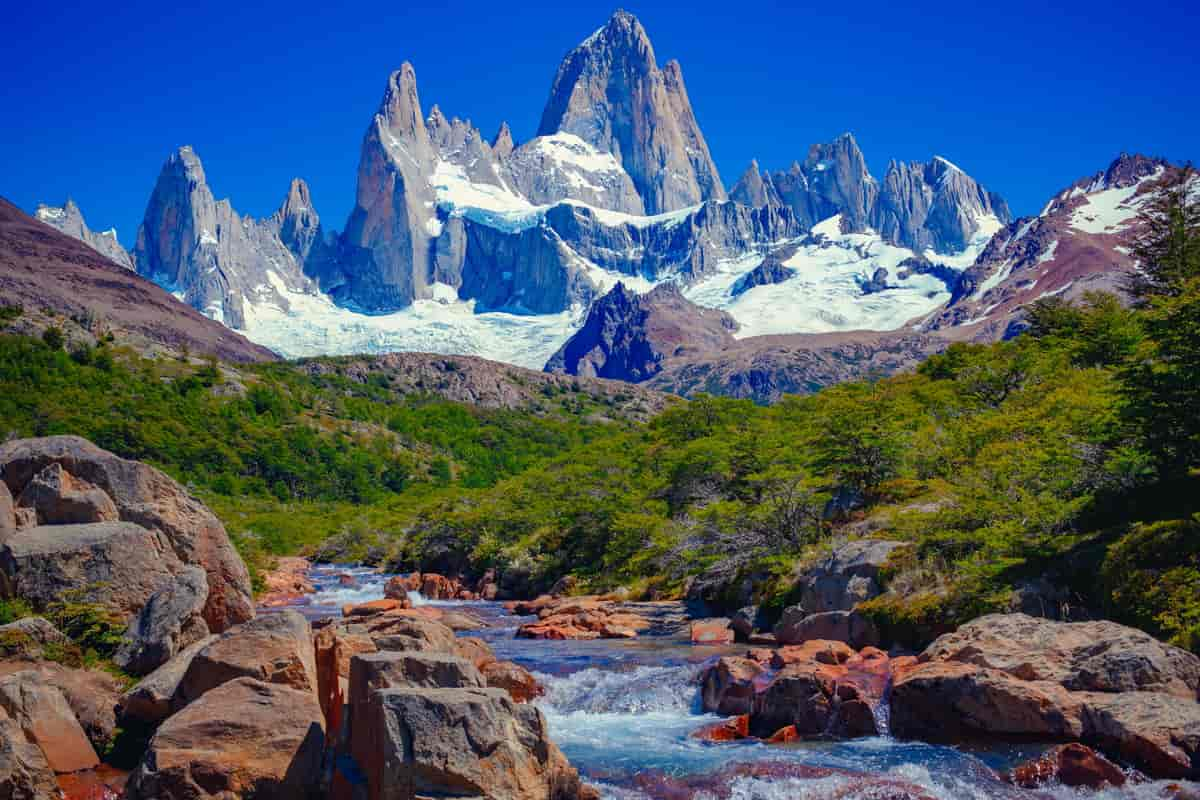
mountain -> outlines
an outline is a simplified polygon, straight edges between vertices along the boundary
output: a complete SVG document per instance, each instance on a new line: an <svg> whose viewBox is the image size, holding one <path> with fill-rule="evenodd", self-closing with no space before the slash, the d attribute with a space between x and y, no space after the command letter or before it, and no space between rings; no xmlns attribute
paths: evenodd
<svg viewBox="0 0 1200 800"><path fill-rule="evenodd" d="M1126 246L1135 226L1139 203L1175 168L1163 159L1123 153L1104 170L1080 179L1051 198L1038 216L1015 219L997 233L975 263L964 271L947 305L920 322L924 331L955 329L975 340L989 340L1013 335L1023 329L1023 307L1043 297L1058 296L1068 300L1080 298L1088 291L1120 291L1126 276L1137 266Z"/></svg>
<svg viewBox="0 0 1200 800"><path fill-rule="evenodd" d="M666 283L641 296L618 283L609 293L592 305L585 323L546 364L546 371L593 377L613 378L636 383L646 380L661 371L664 359L692 351L709 352L731 343L738 324L726 313L696 306L684 298L675 283Z"/></svg>
<svg viewBox="0 0 1200 800"><path fill-rule="evenodd" d="M138 273L156 282L199 311L238 330L246 327L247 314L265 302L288 309L288 292L313 293L316 285L304 274L304 261L320 238L319 219L311 206L308 189L302 181L294 180L280 209L266 220L240 216L228 199L215 200L200 160L192 148L185 145L172 154L164 165L149 200L133 254ZM287 236L295 251L282 241L281 235Z"/></svg>
<svg viewBox="0 0 1200 800"><path fill-rule="evenodd" d="M37 219L57 229L63 233L87 244L106 258L128 269L133 269L132 257L119 243L115 229L99 232L92 232L87 226L82 213L74 201L68 198L63 206L38 205L35 215Z"/></svg>
<svg viewBox="0 0 1200 800"><path fill-rule="evenodd" d="M25 310L12 326L34 333L38 327L69 324L94 337L111 331L121 344L162 346L178 353L185 350L198 355L210 354L227 361L250 362L274 360L275 354L182 303L155 284L100 254L89 246L26 214L0 197L0 305L19 305Z"/></svg>
<svg viewBox="0 0 1200 800"><path fill-rule="evenodd" d="M794 161L789 170L774 173L762 172L754 160L730 192L730 198L753 207L787 206L806 229L840 213L844 232L876 232L888 243L922 253L927 250L943 255L961 253L982 236L988 236L1012 218L1006 202L996 193L986 190L960 168L937 155L929 163L891 161L882 185L867 170L865 158L852 134L844 133L828 144L813 144L803 164Z"/></svg>
<svg viewBox="0 0 1200 800"><path fill-rule="evenodd" d="M538 130L539 137L569 132L601 152L612 153L630 175L648 215L662 213L725 196L723 185L693 111L678 62L670 61L660 70L646 31L633 15L619 10L600 28L567 55L558 69Z"/></svg>

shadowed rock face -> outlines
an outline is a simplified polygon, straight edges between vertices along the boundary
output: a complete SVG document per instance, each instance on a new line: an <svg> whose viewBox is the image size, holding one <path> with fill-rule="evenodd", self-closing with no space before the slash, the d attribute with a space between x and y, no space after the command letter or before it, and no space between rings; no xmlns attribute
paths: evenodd
<svg viewBox="0 0 1200 800"><path fill-rule="evenodd" d="M615 155L632 178L647 212L653 214L693 205L709 199L722 199L726 194L690 105L679 64L672 61L660 69L645 29L632 15L620 10L603 27L568 54L558 70L538 131L538 136L564 132L574 134L597 149Z"/></svg>
<svg viewBox="0 0 1200 800"><path fill-rule="evenodd" d="M548 362L546 371L619 379L637 382L647 379L659 371L664 358L691 347L706 352L732 341L736 324L726 312L701 308L685 299L673 283L661 285L646 295L639 296L619 284L591 308L584 326Z"/></svg>

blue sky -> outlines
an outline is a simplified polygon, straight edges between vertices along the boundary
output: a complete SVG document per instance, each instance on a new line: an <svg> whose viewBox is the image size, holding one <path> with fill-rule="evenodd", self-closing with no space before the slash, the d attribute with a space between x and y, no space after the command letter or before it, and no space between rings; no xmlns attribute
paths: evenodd
<svg viewBox="0 0 1200 800"><path fill-rule="evenodd" d="M266 216L280 204L292 175L307 178L324 223L341 230L352 205L360 141L390 72L407 59L415 65L425 112L436 102L448 116L470 117L488 138L507 119L519 141L534 135L557 65L567 51L605 21L615 6L609 2L312 4L284 3L15 4L6 9L4 121L0 128L0 193L25 208L74 196L94 230L117 226L123 244L131 245L159 168L172 149L186 142L198 149L214 191L244 213ZM989 3L873 1L803 5L768 2L674 3L629 1L627 6L647 27L660 62L679 59L694 107L726 185L732 185L753 156L766 168L784 168L815 143L849 130L856 135L874 173L881 176L889 159L923 160L940 153L1006 197L1017 214L1036 213L1052 192L1106 165L1122 149L1200 161L1200 73L1193 36L1200 17L1196 3L1143 0L1134 7L1111 0Z"/></svg>

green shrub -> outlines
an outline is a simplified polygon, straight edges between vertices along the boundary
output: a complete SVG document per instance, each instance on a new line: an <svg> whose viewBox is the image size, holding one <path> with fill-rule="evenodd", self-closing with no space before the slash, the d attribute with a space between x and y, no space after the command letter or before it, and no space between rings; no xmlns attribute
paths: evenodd
<svg viewBox="0 0 1200 800"><path fill-rule="evenodd" d="M1171 520L1139 525L1110 548L1102 569L1102 577L1109 605L1107 610L1114 618L1148 631L1181 647L1200 653L1200 517L1186 520Z"/></svg>

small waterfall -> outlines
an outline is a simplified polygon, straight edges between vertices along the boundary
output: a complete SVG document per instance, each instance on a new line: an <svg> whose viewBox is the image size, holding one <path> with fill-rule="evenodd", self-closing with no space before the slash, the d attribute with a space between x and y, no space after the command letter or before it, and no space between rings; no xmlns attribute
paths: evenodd
<svg viewBox="0 0 1200 800"><path fill-rule="evenodd" d="M877 729L880 736L886 738L891 738L890 729L890 698L892 687L892 677L889 671L886 677L886 681L878 701L871 706Z"/></svg>
<svg viewBox="0 0 1200 800"><path fill-rule="evenodd" d="M411 606L415 608L428 605L429 601L418 591L410 590L406 594Z"/></svg>

